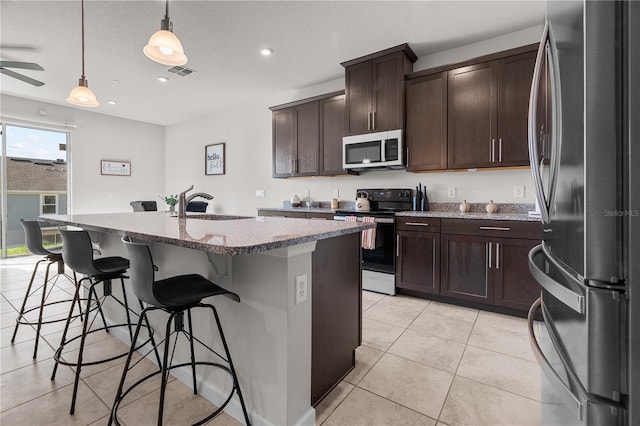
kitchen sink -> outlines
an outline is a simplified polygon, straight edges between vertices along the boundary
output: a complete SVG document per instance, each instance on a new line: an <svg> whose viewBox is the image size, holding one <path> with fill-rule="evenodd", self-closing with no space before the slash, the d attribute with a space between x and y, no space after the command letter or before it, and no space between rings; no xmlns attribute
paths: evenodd
<svg viewBox="0 0 640 426"><path fill-rule="evenodd" d="M190 214L186 217L190 219L213 220L235 220L246 219L250 219L253 217L247 216L228 215L210 214Z"/></svg>

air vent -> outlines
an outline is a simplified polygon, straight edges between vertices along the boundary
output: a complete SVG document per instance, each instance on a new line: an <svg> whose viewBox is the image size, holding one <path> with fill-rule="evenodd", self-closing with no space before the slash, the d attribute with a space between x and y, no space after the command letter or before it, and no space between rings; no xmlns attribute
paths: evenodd
<svg viewBox="0 0 640 426"><path fill-rule="evenodd" d="M175 66L166 70L169 72L174 73L180 76L184 77L189 75L195 72L196 71L187 67L179 66Z"/></svg>

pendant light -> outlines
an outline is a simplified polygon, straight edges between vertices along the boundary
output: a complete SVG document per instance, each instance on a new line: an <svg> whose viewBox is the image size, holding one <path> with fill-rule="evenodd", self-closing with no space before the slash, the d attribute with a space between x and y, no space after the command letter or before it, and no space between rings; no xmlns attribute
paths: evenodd
<svg viewBox="0 0 640 426"><path fill-rule="evenodd" d="M79 80L78 86L72 89L67 99L68 102L74 105L85 107L97 107L99 104L94 93L89 89L87 80L85 77L85 58L84 27L84 0L82 0L82 74Z"/></svg>
<svg viewBox="0 0 640 426"><path fill-rule="evenodd" d="M153 34L150 38L147 45L143 49L144 54L152 60L161 64L173 66L179 65L183 65L187 63L187 58L181 43L173 32L173 26L169 16L169 0L166 0L166 7L165 16L161 23L161 29Z"/></svg>

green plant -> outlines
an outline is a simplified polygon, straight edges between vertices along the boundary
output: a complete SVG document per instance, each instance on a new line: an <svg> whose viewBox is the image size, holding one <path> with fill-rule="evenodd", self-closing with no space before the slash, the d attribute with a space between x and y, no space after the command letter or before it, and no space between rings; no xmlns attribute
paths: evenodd
<svg viewBox="0 0 640 426"><path fill-rule="evenodd" d="M174 205L178 204L178 196L177 194L175 195L169 195L162 197L161 195L160 198L164 200L166 204L167 204L170 206L176 206Z"/></svg>

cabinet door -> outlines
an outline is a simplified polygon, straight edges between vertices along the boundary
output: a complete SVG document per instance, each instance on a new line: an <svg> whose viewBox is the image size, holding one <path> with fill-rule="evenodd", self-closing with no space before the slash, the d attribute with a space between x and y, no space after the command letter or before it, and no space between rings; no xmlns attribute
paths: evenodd
<svg viewBox="0 0 640 426"><path fill-rule="evenodd" d="M425 293L439 294L440 288L440 234L423 232L398 231L398 256L396 262L396 286L400 288L408 289Z"/></svg>
<svg viewBox="0 0 640 426"><path fill-rule="evenodd" d="M450 169L485 167L490 167L495 159L497 130L496 114L497 110L496 91L497 64L493 62L488 62L461 68L449 71L448 82L448 165Z"/></svg>
<svg viewBox="0 0 640 426"><path fill-rule="evenodd" d="M527 311L534 301L540 296L541 288L532 276L528 268L528 253L535 245L539 244L539 240L515 239L499 239L494 242L495 253L494 286L494 303L497 305Z"/></svg>
<svg viewBox="0 0 640 426"><path fill-rule="evenodd" d="M372 60L372 103L371 130L376 132L403 128L404 120L404 71L403 66L404 52L400 52Z"/></svg>
<svg viewBox="0 0 640 426"><path fill-rule="evenodd" d="M405 85L406 95L406 130L405 134L408 151L408 161L407 170L411 171L434 170L442 170L447 168L447 72L441 73L407 81Z"/></svg>
<svg viewBox="0 0 640 426"><path fill-rule="evenodd" d="M345 132L350 135L366 133L370 132L371 122L370 114L371 110L371 63L368 61L349 66L345 70L345 90L346 98L345 127Z"/></svg>
<svg viewBox="0 0 640 426"><path fill-rule="evenodd" d="M343 161L342 140L344 132L345 96L341 95L320 101L321 124L320 128L321 152L321 167L320 174L328 175L345 174L343 167Z"/></svg>
<svg viewBox="0 0 640 426"><path fill-rule="evenodd" d="M294 173L299 176L306 175L313 175L318 174L319 156L319 102L312 102L307 104L296 107L297 118L296 127L296 132L297 154L294 165L295 165Z"/></svg>
<svg viewBox="0 0 640 426"><path fill-rule="evenodd" d="M498 144L496 151L497 166L508 166L529 165L528 148L528 109L531 86L536 56L536 52L534 51L499 60L498 65Z"/></svg>
<svg viewBox="0 0 640 426"><path fill-rule="evenodd" d="M294 160L296 157L296 113L295 109L292 108L274 111L272 116L273 146L273 177L282 177L291 176L294 171Z"/></svg>
<svg viewBox="0 0 640 426"><path fill-rule="evenodd" d="M441 254L442 258L441 277L441 295L484 303L493 303L493 288L491 284L491 271L488 266L489 254L489 240L483 237L464 235L441 234Z"/></svg>

